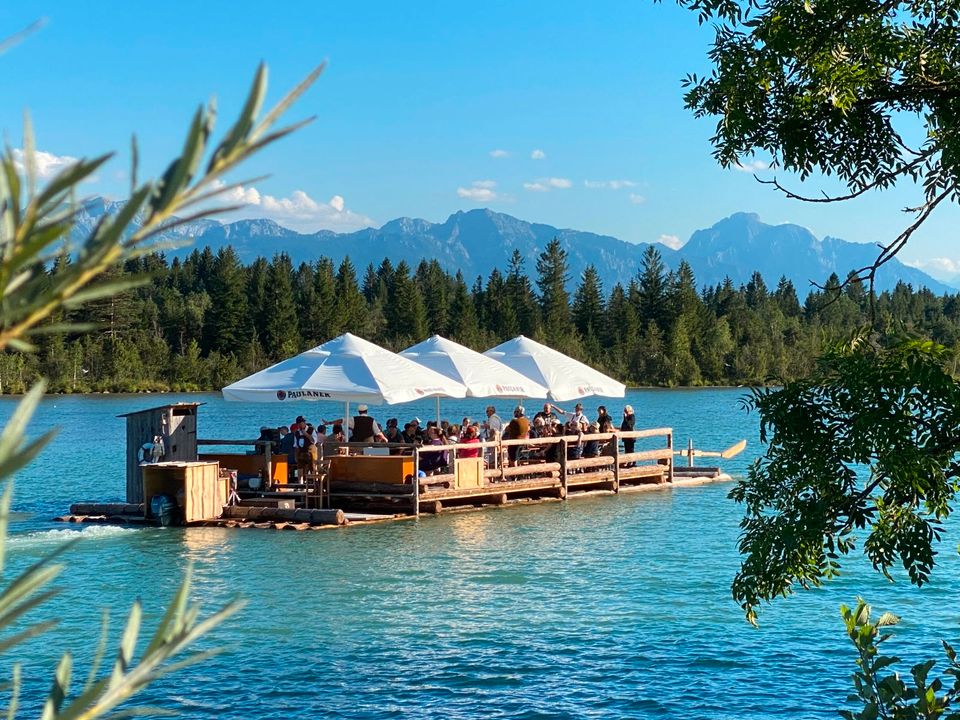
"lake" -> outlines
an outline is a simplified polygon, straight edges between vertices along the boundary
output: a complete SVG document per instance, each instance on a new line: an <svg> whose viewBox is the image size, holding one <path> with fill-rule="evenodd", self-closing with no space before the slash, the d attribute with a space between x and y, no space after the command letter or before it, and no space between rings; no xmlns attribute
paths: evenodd
<svg viewBox="0 0 960 720"><path fill-rule="evenodd" d="M862 558L846 563L847 574L827 587L775 603L760 614L761 629L750 628L730 596L729 585L738 565L736 546L740 508L727 498L729 483L427 517L417 520L305 533L264 530L78 528L49 522L79 499L123 500L125 424L115 415L179 400L201 401L200 437L256 437L260 426L288 424L301 412L310 420L340 415L342 406L307 403L259 405L226 403L217 395L48 397L32 423L36 435L56 424L62 431L40 458L17 477L10 548L12 568L22 568L67 538L84 538L68 555L61 594L41 611L61 618L60 630L23 648L26 705L32 710L47 690L59 650L74 651L81 682L98 636L102 608L109 607L115 636L132 601L141 597L152 628L188 566L194 565L194 598L210 610L239 594L250 604L203 645L225 645L227 653L157 683L139 699L191 718L303 717L366 718L835 718L849 691L855 657L837 610L863 593L878 610L890 609L905 617L891 648L907 659L939 656L939 638L957 639L955 538L945 541L934 582L920 591L901 578L892 584L877 576ZM676 445L719 450L747 437L748 451L724 466L733 475L742 474L759 449L755 417L740 408L743 389L631 390L625 401L586 400L588 416L604 403L618 421L624 401L635 407L638 427L673 426ZM375 418L433 418L433 401L391 408L370 408ZM443 401L444 418L480 417L486 401ZM16 400L0 399L0 421L8 418ZM508 418L513 403L499 401L498 412Z"/></svg>

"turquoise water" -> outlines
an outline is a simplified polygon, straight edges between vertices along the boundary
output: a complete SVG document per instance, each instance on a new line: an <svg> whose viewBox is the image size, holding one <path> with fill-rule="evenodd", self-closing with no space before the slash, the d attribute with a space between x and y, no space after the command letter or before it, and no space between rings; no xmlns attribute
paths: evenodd
<svg viewBox="0 0 960 720"><path fill-rule="evenodd" d="M57 643L35 642L25 650L26 703L35 703L49 685L58 650L70 647L82 665L97 641L101 608L111 607L116 631L130 602L140 596L153 624L190 563L195 567L194 598L210 609L239 594L250 604L212 638L229 649L224 655L156 684L141 700L169 707L190 718L303 717L368 718L832 718L845 701L855 661L839 620L838 605L864 593L878 608L895 610L906 619L897 630L897 653L911 659L938 653L938 637L957 637L955 541L946 542L934 584L921 590L880 579L862 562L850 564L850 577L769 607L761 616L760 630L748 627L728 592L736 567L739 508L725 497L730 485L712 485L450 515L377 525L306 533L205 528L182 530L65 527L48 521L78 499L123 499L125 426L114 415L193 396L50 397L33 423L37 434L53 424L63 428L54 444L17 479L11 549L13 567L23 567L70 536L84 539L70 554L62 593L46 608L62 619ZM744 436L750 444L744 455L726 465L733 474L741 473L757 451L756 419L738 407L743 390L631 391L639 426L673 426L679 447L692 435L698 447L722 449ZM310 419L339 414L338 407L228 404L204 394L199 436L253 437L260 425L286 424L301 411ZM374 410L375 417L433 417L433 403ZM479 415L483 402L445 402L444 416ZM0 400L0 421L8 417L15 401ZM623 403L606 403L616 418Z"/></svg>

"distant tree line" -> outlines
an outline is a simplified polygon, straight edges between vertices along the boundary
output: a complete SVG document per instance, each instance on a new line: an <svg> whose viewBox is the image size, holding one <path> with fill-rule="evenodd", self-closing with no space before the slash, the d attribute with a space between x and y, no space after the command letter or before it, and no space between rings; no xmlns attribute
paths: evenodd
<svg viewBox="0 0 960 720"><path fill-rule="evenodd" d="M52 392L211 390L348 331L397 351L436 333L482 351L522 333L584 361L630 384L659 386L752 384L797 378L807 373L824 343L847 335L868 322L869 298L859 282L841 286L836 274L800 302L795 287L785 277L771 290L758 273L738 288L729 280L699 291L691 266L683 261L676 271L667 271L656 248L649 247L632 282L605 289L594 266L586 268L570 297L567 255L555 239L537 259L533 280L518 250L505 267L471 281L443 269L436 260L420 262L416 268L386 260L359 273L348 258L337 266L327 257L294 267L285 253L244 266L232 248L194 250L184 261L157 254L130 261L112 271L116 280L149 274L154 282L52 317L50 323L72 322L97 326L98 332L68 336L56 334L37 337L39 352L0 354L2 393L23 393L40 375L48 376ZM960 295L939 295L902 284L876 298L877 317L884 329L909 331L954 348L960 341ZM46 272L51 278L71 262L63 257Z"/></svg>

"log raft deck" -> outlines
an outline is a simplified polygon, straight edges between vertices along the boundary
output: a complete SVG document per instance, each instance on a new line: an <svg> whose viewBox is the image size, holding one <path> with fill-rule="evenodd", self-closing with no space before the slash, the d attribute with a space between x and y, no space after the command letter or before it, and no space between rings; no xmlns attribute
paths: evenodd
<svg viewBox="0 0 960 720"><path fill-rule="evenodd" d="M141 481L127 481L127 503L77 502L59 521L122 524L158 524L150 514L149 488L160 482L188 483L177 495L186 525L307 530L417 517L426 514L572 498L600 494L611 495L729 478L717 468L692 468L692 453L687 467L674 467L673 429L658 428L636 431L421 447L379 443L344 443L324 446L317 476L287 480L286 457L271 454L270 442L249 440L194 440L197 446L253 446L256 452L195 454L196 463L182 460L127 468ZM569 448L591 441L602 444L599 456L568 460ZM445 473L419 477L419 468L440 465L428 455L446 453ZM209 498L200 503L194 497L208 494L221 513L192 514L187 505L210 508ZM246 484L241 476L236 495L230 498L230 469L258 479ZM626 454L620 446L623 439L634 439L635 451ZM516 446L517 462L511 465L505 461L511 446ZM456 457L464 451L478 452L480 457ZM218 465L216 479L211 481L210 465ZM556 458L556 463L543 460L543 455Z"/></svg>

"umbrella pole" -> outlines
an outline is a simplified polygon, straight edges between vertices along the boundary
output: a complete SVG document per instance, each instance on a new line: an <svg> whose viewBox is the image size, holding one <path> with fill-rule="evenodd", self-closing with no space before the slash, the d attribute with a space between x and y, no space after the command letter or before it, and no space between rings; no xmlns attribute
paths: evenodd
<svg viewBox="0 0 960 720"><path fill-rule="evenodd" d="M440 399L439 395L435 396L436 417L437 425L439 426L441 421L440 412Z"/></svg>

